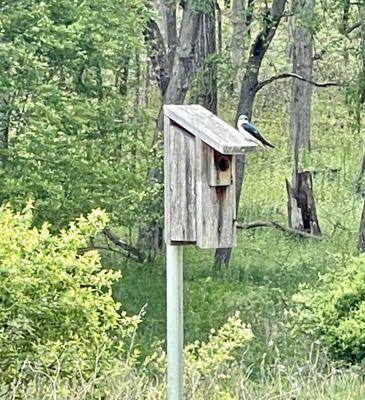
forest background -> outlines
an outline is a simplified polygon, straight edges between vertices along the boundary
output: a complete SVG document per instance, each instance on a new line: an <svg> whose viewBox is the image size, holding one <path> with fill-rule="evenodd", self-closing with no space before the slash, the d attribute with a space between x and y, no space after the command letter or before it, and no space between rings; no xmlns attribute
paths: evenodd
<svg viewBox="0 0 365 400"><path fill-rule="evenodd" d="M162 230L162 104L201 104L234 126L239 114L247 114L277 148L238 159L238 209L239 231L235 250L201 251L189 246L185 252L185 392L188 399L364 399L365 393L362 382L365 342L365 239L363 204L365 68L365 0L269 0L182 0L92 0L3 0L0 4L0 222L0 368L0 392L3 398L100 398L165 399L165 267ZM301 211L309 209L309 221Z"/></svg>

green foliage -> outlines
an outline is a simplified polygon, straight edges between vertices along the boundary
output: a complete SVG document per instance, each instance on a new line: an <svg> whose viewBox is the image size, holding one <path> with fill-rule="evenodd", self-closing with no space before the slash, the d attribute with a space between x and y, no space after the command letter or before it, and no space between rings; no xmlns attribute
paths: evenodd
<svg viewBox="0 0 365 400"><path fill-rule="evenodd" d="M0 198L2 202L10 202L18 209L23 208L29 198L35 198L35 216L37 225L47 220L56 229L66 226L70 220L98 206L107 209L114 222L131 229L145 220L156 220L154 210L149 209L148 199L154 196L157 189L144 186L147 173L154 156L150 145L151 127L148 114L138 108L138 95L133 89L138 82L139 54L144 23L149 14L142 0L94 1L63 0L45 2L41 1L17 0L3 4L0 25L0 64L6 72L0 82L0 97L5 96L10 99L6 111L9 115L9 147L0 149L2 158Z"/></svg>
<svg viewBox="0 0 365 400"><path fill-rule="evenodd" d="M0 208L0 223L2 228L0 234L0 294L1 298L0 321L0 343L1 383L19 379L27 381L34 368L45 374L52 374L57 368L58 364L62 364L61 376L77 376L86 379L100 370L105 373L112 367L113 361L123 356L125 339L133 333L139 321L139 317L127 317L124 313L120 314L120 304L114 302L112 295L112 286L120 277L120 273L102 269L98 253L94 251L79 252L87 247L89 235L95 235L108 222L105 213L95 209L87 218L81 217L66 230L62 230L58 236L51 235L47 223L39 229L32 227L33 215L30 204L22 213L15 213L7 206Z"/></svg>
<svg viewBox="0 0 365 400"><path fill-rule="evenodd" d="M350 362L360 362L365 360L365 351L364 347L365 339L365 254L358 257L353 257L339 264L335 272L329 273L320 277L321 290L315 290L304 286L301 292L295 295L295 300L298 305L298 317L297 328L315 338L320 340L327 346L335 358Z"/></svg>

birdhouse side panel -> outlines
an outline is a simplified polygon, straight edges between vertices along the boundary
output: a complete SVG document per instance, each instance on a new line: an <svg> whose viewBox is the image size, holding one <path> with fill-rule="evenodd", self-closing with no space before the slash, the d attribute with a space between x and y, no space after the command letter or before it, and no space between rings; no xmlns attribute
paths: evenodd
<svg viewBox="0 0 365 400"><path fill-rule="evenodd" d="M214 158L214 149L200 140L196 138L197 184L197 246L204 249L209 248L225 248L235 246L236 220L235 191L235 184L233 179L229 185L221 186L211 186L212 166L212 158ZM235 158L233 155L230 166L233 177L235 173Z"/></svg>
<svg viewBox="0 0 365 400"><path fill-rule="evenodd" d="M169 226L167 230L168 234L167 241L169 244L184 242L192 243L196 241L196 203L195 180L196 176L195 165L196 152L195 151L195 138L187 132L180 128L170 123L168 135L168 150L169 156L165 161L167 164L167 188L168 194L164 200L168 202L165 206L165 211L168 215L167 222Z"/></svg>

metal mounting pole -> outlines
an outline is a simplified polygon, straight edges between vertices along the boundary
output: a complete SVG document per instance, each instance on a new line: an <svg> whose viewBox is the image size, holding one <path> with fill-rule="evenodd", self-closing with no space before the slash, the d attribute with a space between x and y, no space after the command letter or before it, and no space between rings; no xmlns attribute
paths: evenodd
<svg viewBox="0 0 365 400"><path fill-rule="evenodd" d="M166 269L167 311L167 358L168 362L167 369L167 400L183 400L183 309L183 246L174 246L166 245Z"/></svg>

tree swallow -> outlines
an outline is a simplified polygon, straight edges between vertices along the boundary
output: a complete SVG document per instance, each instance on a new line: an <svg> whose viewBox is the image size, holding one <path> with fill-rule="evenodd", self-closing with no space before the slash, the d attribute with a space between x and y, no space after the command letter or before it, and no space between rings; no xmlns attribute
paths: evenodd
<svg viewBox="0 0 365 400"><path fill-rule="evenodd" d="M238 120L237 125L238 131L243 134L246 140L255 142L255 143L260 145L263 147L267 146L273 148L275 148L276 147L269 142L268 142L253 124L249 122L248 117L245 115L241 115Z"/></svg>

